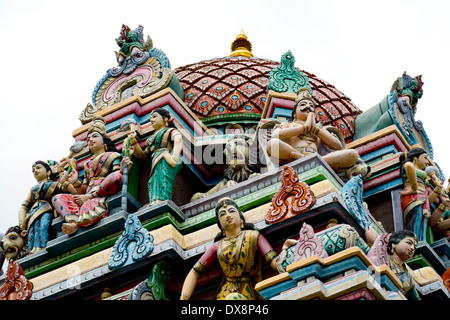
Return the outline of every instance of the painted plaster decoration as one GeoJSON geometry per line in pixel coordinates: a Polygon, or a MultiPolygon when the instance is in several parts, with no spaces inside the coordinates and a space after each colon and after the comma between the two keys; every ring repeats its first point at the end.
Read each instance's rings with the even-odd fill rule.
{"type": "Polygon", "coordinates": [[[28,233],[28,244],[31,254],[45,249],[50,238],[51,224],[55,216],[55,212],[51,203],[53,196],[61,192],[67,191],[62,184],[56,181],[56,176],[48,162],[42,161],[35,161],[32,166],[32,172],[37,182],[31,189],[21,206],[18,213],[19,221],[19,226],[28,233]]]}
{"type": "Polygon", "coordinates": [[[365,229],[372,224],[369,218],[369,212],[367,208],[367,204],[364,203],[363,198],[363,180],[361,175],[357,175],[349,180],[340,191],[346,205],[349,211],[363,229],[365,229]]]}
{"type": "MultiPolygon", "coordinates": [[[[87,138],[89,151],[91,156],[84,164],[84,177],[83,182],[78,181],[79,174],[76,168],[71,170],[69,174],[64,170],[60,176],[60,181],[69,193],[60,194],[52,198],[52,203],[56,211],[60,214],[64,221],[62,227],[62,231],[69,235],[73,234],[81,227],[87,227],[97,222],[104,217],[109,216],[109,210],[107,202],[107,197],[120,191],[122,184],[122,175],[121,156],[111,140],[106,134],[105,123],[105,119],[100,116],[96,116],[93,120],[88,130],[87,138]]],[[[70,162],[65,157],[60,163],[70,162]]]]}
{"type": "Polygon", "coordinates": [[[296,94],[300,88],[309,87],[309,80],[307,76],[301,71],[295,68],[295,58],[290,50],[282,55],[280,65],[272,69],[269,76],[269,80],[268,89],[273,91],[287,93],[291,93],[296,94]]]}
{"type": "Polygon", "coordinates": [[[115,52],[118,65],[108,70],[103,78],[99,81],[94,89],[92,96],[92,103],[88,103],[86,107],[80,115],[80,120],[84,124],[90,121],[98,111],[102,110],[114,104],[122,101],[132,96],[146,97],[167,87],[171,87],[180,97],[184,96],[183,90],[180,85],[174,73],[170,68],[170,64],[169,60],[162,50],[153,47],[153,42],[149,35],[144,42],[143,26],[139,25],[136,29],[132,30],[127,25],[122,25],[119,37],[115,41],[120,48],[119,52],[115,52]]]}
{"type": "Polygon", "coordinates": [[[154,266],[150,275],[145,280],[134,287],[128,296],[128,300],[170,300],[166,297],[165,290],[165,285],[166,285],[170,275],[170,271],[169,264],[165,261],[158,261],[154,266]]]}
{"type": "Polygon", "coordinates": [[[328,257],[328,255],[321,240],[315,236],[314,229],[309,225],[304,222],[301,229],[300,229],[298,241],[294,249],[294,255],[293,262],[300,261],[309,257],[316,255],[322,258],[328,257]]]}
{"type": "Polygon", "coordinates": [[[415,288],[415,282],[412,274],[412,270],[404,262],[413,257],[418,243],[418,240],[414,232],[407,230],[401,230],[389,234],[385,233],[378,235],[375,233],[373,229],[369,228],[366,231],[367,238],[371,238],[376,237],[370,250],[367,255],[374,265],[379,266],[385,264],[393,271],[400,280],[402,284],[401,292],[409,299],[418,299],[418,294],[415,288]]]}
{"type": "MultiPolygon", "coordinates": [[[[247,44],[233,51],[230,56],[205,60],[176,68],[175,71],[185,92],[185,103],[208,128],[222,130],[222,123],[229,120],[229,122],[239,119],[245,130],[258,123],[261,119],[285,117],[283,115],[271,115],[266,116],[264,112],[267,104],[267,91],[270,90],[269,85],[272,70],[281,66],[280,62],[254,57],[251,53],[251,47],[247,44]]],[[[325,125],[334,126],[342,132],[346,140],[351,141],[354,131],[354,118],[362,112],[350,99],[332,85],[327,82],[304,70],[294,69],[307,77],[312,91],[312,95],[317,105],[316,112],[317,119],[325,125]]],[[[288,86],[298,86],[288,82],[288,86]]],[[[282,79],[288,80],[288,76],[282,79]]]]}
{"type": "Polygon", "coordinates": [[[181,169],[182,163],[181,156],[183,143],[181,134],[176,128],[173,122],[173,119],[168,111],[162,108],[152,110],[150,122],[155,131],[148,137],[146,147],[143,151],[136,139],[136,132],[131,132],[128,136],[131,144],[130,151],[130,156],[134,156],[140,161],[146,161],[150,160],[151,166],[150,177],[148,183],[148,191],[149,205],[154,205],[162,201],[168,200],[172,200],[173,186],[174,180],[181,169]]]}
{"type": "Polygon", "coordinates": [[[436,209],[432,212],[427,224],[433,229],[433,235],[435,239],[444,238],[448,238],[450,229],[450,222],[448,218],[450,214],[450,199],[448,192],[450,185],[445,189],[444,182],[441,178],[441,175],[439,171],[435,166],[429,165],[425,169],[429,183],[428,192],[432,189],[433,190],[429,197],[430,207],[436,209]]]}
{"type": "Polygon", "coordinates": [[[321,232],[315,233],[310,225],[304,223],[299,232],[299,240],[290,239],[290,246],[285,245],[277,258],[277,266],[279,273],[285,272],[287,266],[295,262],[316,254],[323,258],[330,256],[352,247],[358,247],[364,252],[368,252],[370,248],[354,228],[346,224],[334,224],[321,232]],[[311,248],[310,253],[304,254],[296,254],[296,250],[301,250],[304,248],[311,248]]]}
{"type": "Polygon", "coordinates": [[[336,173],[344,172],[352,168],[360,158],[357,151],[353,149],[345,149],[342,141],[331,131],[323,128],[321,124],[316,122],[315,110],[316,106],[311,94],[311,90],[308,86],[299,89],[290,120],[274,127],[270,139],[267,143],[267,152],[273,162],[278,165],[283,165],[304,157],[310,154],[318,153],[321,146],[324,145],[332,151],[322,156],[323,158],[336,173]]]}
{"type": "Polygon", "coordinates": [[[401,197],[401,205],[404,221],[404,228],[415,233],[419,241],[427,241],[427,236],[428,220],[431,216],[431,212],[430,203],[434,200],[441,189],[439,187],[430,194],[426,191],[429,183],[425,169],[430,164],[427,153],[422,147],[416,147],[400,155],[401,173],[404,189],[400,191],[401,197]]]}
{"type": "Polygon", "coordinates": [[[409,76],[405,71],[402,76],[396,79],[392,85],[389,94],[382,99],[379,103],[363,113],[358,115],[355,120],[355,133],[352,140],[357,140],[377,131],[395,124],[410,145],[414,145],[418,144],[427,151],[431,158],[433,158],[433,148],[421,121],[415,119],[418,103],[423,94],[423,87],[424,83],[421,75],[414,77],[409,76]]]}
{"type": "Polygon", "coordinates": [[[28,245],[27,232],[18,226],[9,228],[0,243],[0,248],[8,262],[8,268],[7,266],[5,281],[0,288],[0,300],[28,300],[32,297],[33,283],[27,279],[20,265],[17,261],[28,254],[28,245]]]}
{"type": "Polygon", "coordinates": [[[273,196],[271,204],[265,217],[266,223],[271,224],[277,223],[308,211],[315,203],[316,199],[312,191],[306,183],[299,180],[298,176],[295,170],[288,166],[284,166],[281,176],[281,186],[278,192],[273,196]]]}
{"type": "Polygon", "coordinates": [[[191,202],[204,198],[214,193],[242,182],[255,177],[259,175],[261,171],[261,165],[258,150],[257,142],[246,135],[234,135],[226,144],[224,150],[225,157],[227,166],[223,173],[224,179],[211,189],[204,193],[199,192],[194,194],[191,199],[191,202]]]}
{"type": "Polygon", "coordinates": [[[125,224],[125,230],[114,244],[113,251],[108,262],[108,268],[112,270],[121,268],[125,266],[144,259],[150,255],[154,248],[153,241],[153,237],[147,229],[143,228],[138,218],[134,214],[129,214],[125,224]]]}
{"type": "Polygon", "coordinates": [[[217,204],[215,210],[217,224],[220,230],[213,243],[193,267],[187,276],[184,282],[180,299],[183,300],[189,300],[197,284],[199,277],[203,274],[213,265],[218,262],[223,272],[224,277],[216,298],[220,300],[231,299],[256,300],[260,298],[254,288],[255,284],[262,280],[261,267],[261,259],[263,258],[272,268],[276,270],[276,253],[272,247],[261,233],[255,230],[253,225],[246,223],[244,216],[236,203],[230,198],[221,198],[217,204]]]}

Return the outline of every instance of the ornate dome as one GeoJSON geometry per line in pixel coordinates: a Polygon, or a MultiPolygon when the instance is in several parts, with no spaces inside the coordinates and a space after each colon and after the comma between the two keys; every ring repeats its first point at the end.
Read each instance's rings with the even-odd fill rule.
{"type": "MultiPolygon", "coordinates": [[[[185,93],[185,103],[206,125],[225,115],[238,114],[241,118],[259,120],[265,106],[269,77],[271,70],[279,66],[280,62],[254,57],[251,53],[251,45],[241,30],[241,33],[233,43],[231,55],[221,58],[215,58],[179,67],[174,70],[185,93]],[[245,41],[247,41],[247,49],[245,49],[245,41]]],[[[325,125],[332,124],[340,129],[346,139],[351,137],[354,132],[354,118],[362,112],[350,99],[332,85],[310,73],[301,70],[308,78],[310,87],[317,107],[316,111],[317,119],[325,125]]]]}

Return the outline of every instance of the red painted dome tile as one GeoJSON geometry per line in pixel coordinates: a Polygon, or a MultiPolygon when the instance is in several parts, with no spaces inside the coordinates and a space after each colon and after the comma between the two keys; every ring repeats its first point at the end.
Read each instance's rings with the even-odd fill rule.
{"type": "Polygon", "coordinates": [[[197,81],[193,86],[201,90],[201,91],[205,91],[206,89],[210,87],[217,82],[219,80],[206,76],[197,81]]]}
{"type": "Polygon", "coordinates": [[[202,91],[199,90],[195,88],[192,87],[187,90],[185,90],[185,101],[184,99],[185,104],[189,107],[192,107],[196,100],[202,95],[202,91]]]}
{"type": "Polygon", "coordinates": [[[221,68],[219,68],[209,72],[208,75],[216,78],[221,79],[226,76],[234,73],[230,70],[225,69],[221,68]]]}
{"type": "Polygon", "coordinates": [[[218,105],[218,101],[215,99],[206,95],[202,95],[194,104],[192,107],[192,110],[199,113],[203,116],[208,116],[209,113],[218,105]]]}
{"type": "Polygon", "coordinates": [[[320,91],[312,89],[312,95],[315,100],[316,104],[322,104],[330,101],[330,99],[322,93],[320,91]]]}
{"type": "Polygon", "coordinates": [[[264,76],[261,77],[253,78],[252,81],[253,82],[265,89],[267,87],[268,83],[269,82],[268,77],[264,76]]]}
{"type": "Polygon", "coordinates": [[[332,101],[332,103],[337,109],[342,116],[350,115],[351,114],[347,107],[340,101],[338,100],[334,100],[336,101],[332,101]]]}
{"type": "Polygon", "coordinates": [[[353,133],[350,131],[346,123],[341,119],[337,119],[337,120],[332,121],[333,126],[334,126],[340,130],[343,134],[345,139],[352,136],[353,133]]]}
{"type": "Polygon", "coordinates": [[[316,116],[317,122],[321,122],[325,125],[331,122],[332,121],[330,117],[327,112],[325,112],[323,108],[320,106],[316,106],[315,112],[316,116]]]}
{"type": "Polygon", "coordinates": [[[228,84],[234,87],[236,87],[246,82],[247,80],[243,77],[237,74],[232,74],[234,75],[230,75],[222,80],[223,82],[228,84]]]}
{"type": "Polygon", "coordinates": [[[244,99],[243,95],[236,90],[235,90],[222,100],[222,103],[226,105],[229,108],[234,111],[241,107],[246,101],[244,99]]]}
{"type": "Polygon", "coordinates": [[[219,100],[223,99],[225,97],[234,89],[227,84],[220,82],[219,82],[215,84],[209,90],[205,92],[205,94],[213,97],[219,100]]]}
{"type": "Polygon", "coordinates": [[[192,84],[198,80],[199,79],[203,77],[204,75],[200,73],[194,72],[195,73],[188,74],[184,76],[181,80],[190,84],[192,84]]]}
{"type": "Polygon", "coordinates": [[[248,98],[250,98],[259,93],[264,92],[264,89],[257,85],[252,83],[253,82],[249,82],[242,84],[238,89],[236,89],[248,98]]]}
{"type": "Polygon", "coordinates": [[[257,71],[252,69],[245,69],[237,72],[238,74],[243,76],[244,77],[248,79],[250,79],[252,78],[260,75],[260,72],[257,71]]]}

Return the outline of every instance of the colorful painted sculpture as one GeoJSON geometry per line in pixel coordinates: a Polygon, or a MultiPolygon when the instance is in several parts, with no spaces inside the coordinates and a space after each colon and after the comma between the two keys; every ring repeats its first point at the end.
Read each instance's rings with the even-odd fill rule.
{"type": "Polygon", "coordinates": [[[354,166],[359,158],[357,150],[349,149],[344,150],[342,142],[334,135],[316,122],[315,109],[315,103],[308,87],[303,87],[297,92],[297,96],[290,121],[282,123],[274,128],[272,135],[267,144],[267,151],[272,161],[280,165],[286,164],[310,154],[318,153],[320,145],[324,145],[332,151],[322,157],[335,172],[343,172],[354,166]]]}
{"type": "Polygon", "coordinates": [[[273,224],[293,217],[306,212],[315,204],[316,200],[314,194],[308,185],[304,182],[300,180],[295,170],[288,166],[284,166],[280,179],[282,184],[278,192],[274,194],[271,204],[265,217],[266,224],[273,224]]]}
{"type": "Polygon", "coordinates": [[[153,205],[161,201],[172,199],[172,188],[176,175],[180,172],[182,163],[180,158],[182,150],[182,137],[180,133],[174,126],[168,111],[161,108],[152,111],[150,121],[155,132],[147,139],[147,146],[143,151],[137,142],[135,132],[130,132],[128,136],[131,144],[130,151],[130,157],[134,154],[138,160],[143,161],[151,158],[151,166],[150,177],[148,183],[148,191],[149,205],[153,205]]]}
{"type": "Polygon", "coordinates": [[[404,228],[415,233],[420,241],[426,241],[427,228],[428,224],[428,220],[431,214],[429,196],[426,189],[427,185],[429,184],[425,170],[429,162],[427,153],[423,148],[415,147],[410,150],[406,153],[401,154],[399,159],[401,164],[401,173],[405,190],[400,191],[401,197],[401,205],[403,213],[404,223],[404,228]]]}
{"type": "MultiPolygon", "coordinates": [[[[416,235],[412,231],[406,230],[401,230],[390,234],[384,233],[376,237],[371,248],[367,254],[372,263],[378,266],[385,264],[395,273],[402,283],[403,287],[401,291],[408,299],[418,299],[418,295],[415,289],[413,277],[409,268],[405,263],[408,259],[412,258],[415,252],[418,242],[416,235]]],[[[366,238],[371,239],[374,237],[374,231],[370,226],[366,231],[366,238]]]]}
{"type": "Polygon", "coordinates": [[[201,275],[218,260],[224,276],[220,289],[216,297],[218,300],[233,299],[242,299],[255,300],[259,298],[254,288],[255,284],[262,279],[261,270],[261,256],[276,271],[276,253],[266,239],[258,231],[254,230],[252,224],[247,224],[243,215],[236,203],[231,198],[223,198],[217,202],[215,210],[217,221],[220,231],[213,243],[193,267],[187,276],[182,289],[181,300],[189,300],[196,286],[199,276],[201,275]]]}
{"type": "Polygon", "coordinates": [[[53,197],[62,191],[66,191],[61,184],[55,180],[55,175],[52,171],[52,169],[48,163],[43,161],[36,161],[32,167],[33,174],[38,183],[32,187],[26,199],[22,204],[18,214],[19,218],[19,226],[24,230],[28,230],[28,242],[31,254],[46,248],[49,237],[51,223],[54,217],[54,210],[51,203],[53,197]]]}
{"type": "Polygon", "coordinates": [[[9,228],[6,232],[6,234],[0,242],[0,250],[4,252],[5,258],[9,261],[6,273],[5,281],[0,288],[0,300],[29,300],[32,295],[33,283],[26,278],[21,266],[17,261],[28,254],[28,246],[27,231],[23,230],[18,226],[14,226],[9,228]]]}
{"type": "Polygon", "coordinates": [[[208,196],[209,195],[259,175],[260,174],[261,166],[257,150],[258,147],[256,142],[251,140],[250,138],[244,135],[236,135],[229,140],[225,146],[224,154],[225,154],[227,166],[223,173],[224,179],[211,189],[204,193],[199,192],[194,194],[191,199],[191,202],[208,196]]]}
{"type": "MultiPolygon", "coordinates": [[[[79,174],[76,169],[71,170],[70,174],[62,171],[60,181],[71,194],[61,194],[53,197],[52,202],[55,209],[61,216],[64,221],[62,228],[63,232],[70,235],[77,231],[81,227],[85,227],[90,226],[109,214],[109,211],[106,198],[120,191],[122,186],[121,157],[114,145],[106,134],[105,125],[105,119],[102,117],[95,117],[89,129],[87,138],[89,150],[91,154],[90,158],[84,165],[85,176],[82,183],[78,179],[79,174]]],[[[63,159],[60,163],[69,162],[69,159],[63,159]]]]}

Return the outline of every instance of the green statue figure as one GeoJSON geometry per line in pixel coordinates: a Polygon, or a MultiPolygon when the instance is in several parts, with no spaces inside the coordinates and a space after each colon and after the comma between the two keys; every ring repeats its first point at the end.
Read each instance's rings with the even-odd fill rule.
{"type": "Polygon", "coordinates": [[[133,155],[140,161],[151,159],[151,164],[150,177],[148,183],[148,189],[149,205],[153,205],[161,201],[172,199],[172,189],[175,178],[181,169],[182,138],[181,134],[174,126],[168,111],[162,108],[158,108],[152,111],[150,121],[154,130],[147,140],[146,147],[143,151],[136,139],[136,133],[134,130],[127,135],[130,140],[130,157],[133,155]]]}

